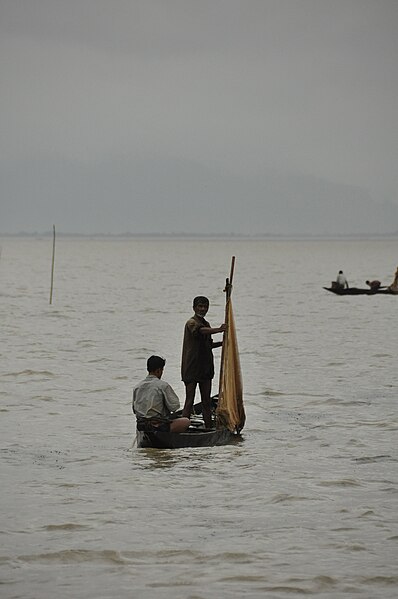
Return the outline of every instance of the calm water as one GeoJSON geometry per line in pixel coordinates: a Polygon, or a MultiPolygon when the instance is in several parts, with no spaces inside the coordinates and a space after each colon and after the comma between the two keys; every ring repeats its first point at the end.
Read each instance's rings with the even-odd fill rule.
{"type": "Polygon", "coordinates": [[[321,289],[343,269],[351,285],[361,286],[368,277],[390,283],[398,263],[398,241],[307,242],[57,239],[53,306],[49,305],[52,239],[3,238],[0,265],[0,372],[2,475],[0,538],[1,599],[99,598],[180,599],[335,597],[394,598],[398,590],[397,461],[398,398],[397,339],[398,298],[386,296],[336,297],[321,289]],[[134,429],[130,405],[131,387],[145,375],[145,359],[153,352],[168,358],[164,376],[183,398],[179,367],[182,333],[195,294],[207,294],[211,302],[208,318],[214,326],[223,322],[224,298],[222,291],[232,255],[236,255],[234,303],[244,382],[247,419],[243,441],[237,445],[210,449],[146,450],[133,447],[134,429]]]}

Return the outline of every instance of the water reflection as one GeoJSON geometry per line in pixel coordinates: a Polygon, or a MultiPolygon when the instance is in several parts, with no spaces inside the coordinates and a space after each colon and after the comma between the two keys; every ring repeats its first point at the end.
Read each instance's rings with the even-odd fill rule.
{"type": "Polygon", "coordinates": [[[149,448],[139,449],[135,455],[135,456],[139,455],[139,467],[146,470],[159,469],[169,469],[175,467],[181,463],[181,456],[177,457],[172,451],[149,448]]]}
{"type": "Polygon", "coordinates": [[[182,467],[192,470],[197,469],[203,470],[209,466],[213,466],[220,461],[224,463],[226,459],[230,462],[245,455],[242,445],[243,437],[238,437],[235,443],[227,446],[222,446],[203,448],[166,449],[144,448],[133,448],[132,453],[135,465],[144,470],[168,469],[182,467]]]}

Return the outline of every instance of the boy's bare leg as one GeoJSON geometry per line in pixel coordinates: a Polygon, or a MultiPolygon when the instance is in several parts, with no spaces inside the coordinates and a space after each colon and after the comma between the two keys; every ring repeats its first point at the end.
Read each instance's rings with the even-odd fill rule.
{"type": "Polygon", "coordinates": [[[206,381],[199,382],[199,387],[201,395],[203,417],[206,428],[212,428],[211,407],[211,387],[212,383],[211,379],[206,381]]]}
{"type": "Polygon", "coordinates": [[[192,413],[195,395],[196,388],[197,382],[191,383],[185,383],[186,395],[184,407],[183,406],[182,416],[189,419],[192,413]]]}

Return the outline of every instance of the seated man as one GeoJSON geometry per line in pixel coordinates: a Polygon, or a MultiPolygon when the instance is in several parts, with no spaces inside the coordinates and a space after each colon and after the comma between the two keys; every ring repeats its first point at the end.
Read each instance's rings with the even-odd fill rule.
{"type": "Polygon", "coordinates": [[[183,417],[173,419],[173,412],[176,412],[180,407],[180,402],[178,397],[170,385],[166,382],[161,380],[165,364],[165,360],[159,356],[151,356],[147,361],[147,367],[148,373],[147,377],[136,386],[133,391],[132,409],[135,414],[137,419],[137,429],[146,431],[155,430],[166,432],[184,432],[190,425],[190,419],[183,417]]]}
{"type": "Polygon", "coordinates": [[[373,291],[375,291],[380,288],[381,284],[382,283],[378,280],[373,280],[371,281],[367,280],[366,283],[370,288],[373,291]]]}
{"type": "Polygon", "coordinates": [[[336,279],[336,286],[341,289],[348,288],[349,288],[349,285],[347,280],[342,270],[340,270],[336,279]]]}

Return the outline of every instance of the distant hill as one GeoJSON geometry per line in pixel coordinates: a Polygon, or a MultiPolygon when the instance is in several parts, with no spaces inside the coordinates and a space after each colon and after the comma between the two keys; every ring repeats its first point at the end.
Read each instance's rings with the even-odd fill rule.
{"type": "Polygon", "coordinates": [[[388,234],[398,230],[398,205],[376,201],[362,188],[339,184],[313,177],[279,173],[264,169],[263,173],[248,177],[187,161],[171,160],[124,160],[94,164],[84,164],[54,158],[50,161],[37,160],[0,166],[1,196],[0,229],[3,233],[22,231],[30,232],[48,230],[54,222],[63,232],[98,233],[175,233],[208,234],[229,233],[255,235],[333,235],[388,234]]]}

